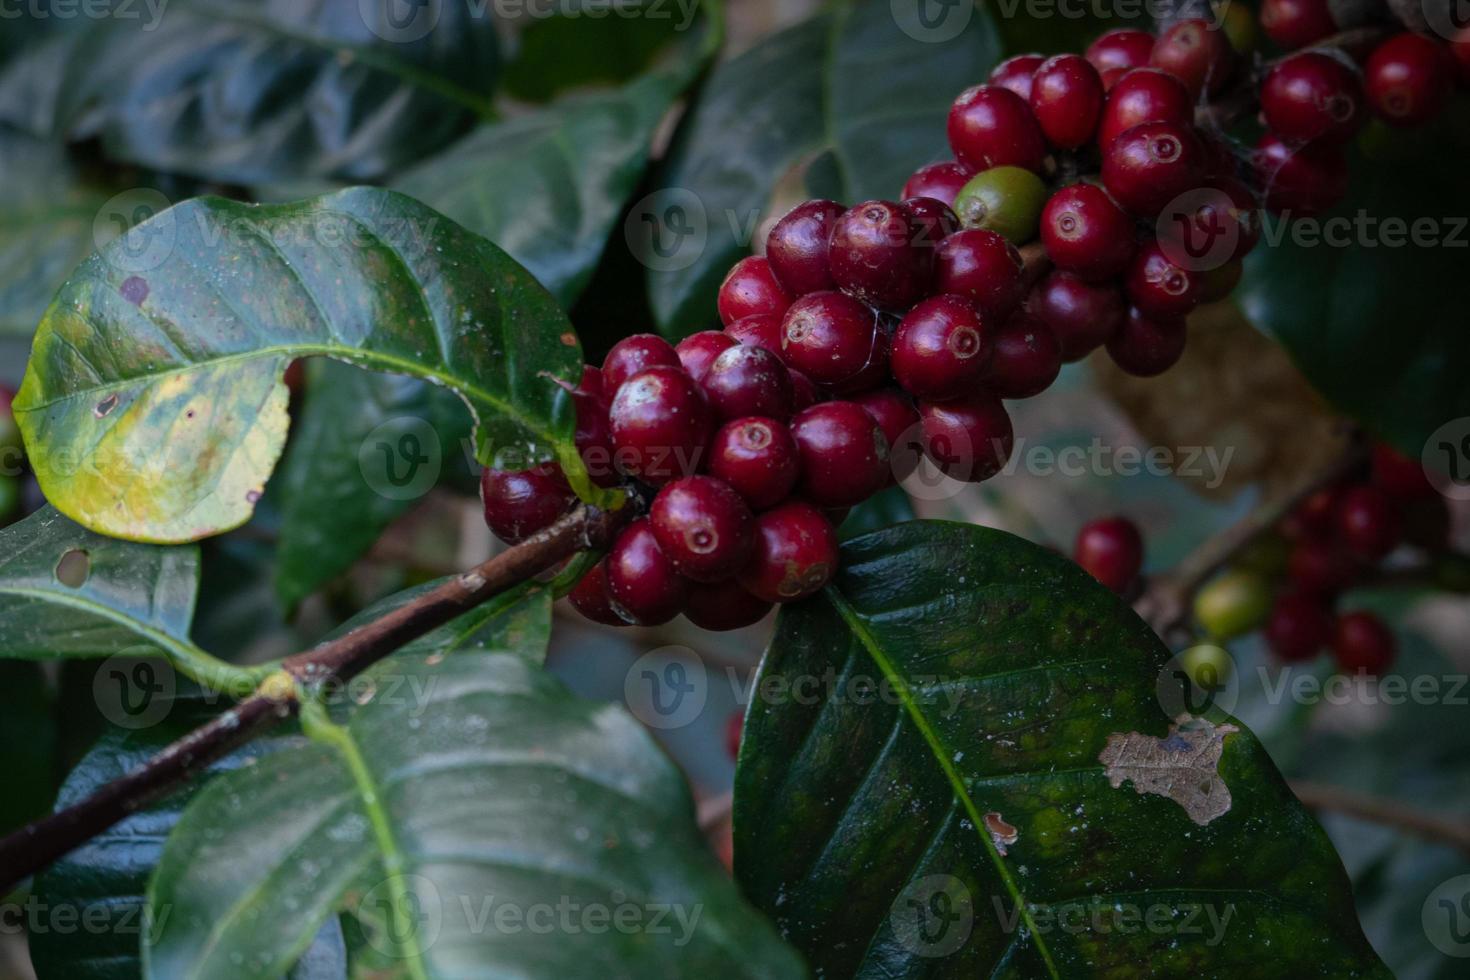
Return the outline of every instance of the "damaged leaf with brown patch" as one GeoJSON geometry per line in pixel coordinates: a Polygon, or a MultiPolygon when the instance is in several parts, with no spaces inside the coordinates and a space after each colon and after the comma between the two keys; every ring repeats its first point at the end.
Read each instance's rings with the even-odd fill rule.
{"type": "Polygon", "coordinates": [[[1238,732],[1240,728],[1227,723],[1218,726],[1205,719],[1188,719],[1172,726],[1167,737],[1158,738],[1135,732],[1111,734],[1099,758],[1112,786],[1118,789],[1127,780],[1137,792],[1164,796],[1178,803],[1195,823],[1205,826],[1231,809],[1231,792],[1218,770],[1226,736],[1238,732]]]}

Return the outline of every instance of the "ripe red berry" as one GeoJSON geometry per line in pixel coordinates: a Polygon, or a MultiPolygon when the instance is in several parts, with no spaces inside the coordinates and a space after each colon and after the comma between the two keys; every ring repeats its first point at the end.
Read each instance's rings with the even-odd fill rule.
{"type": "Polygon", "coordinates": [[[1118,331],[1126,314],[1126,307],[1121,290],[1114,283],[1090,284],[1066,271],[1054,270],[1034,288],[1028,299],[1028,309],[1052,330],[1059,344],[1062,360],[1069,363],[1082,359],[1112,338],[1118,331]]]}
{"type": "Polygon", "coordinates": [[[920,245],[922,229],[916,226],[908,211],[897,203],[876,200],[859,203],[835,220],[831,231],[829,261],[833,281],[845,292],[878,307],[896,309],[907,307],[923,295],[932,274],[933,250],[920,245]]]}
{"type": "Polygon", "coordinates": [[[1086,50],[1085,57],[1100,72],[1112,69],[1129,69],[1147,65],[1153,50],[1155,39],[1151,33],[1134,29],[1120,28],[1106,32],[1093,41],[1086,50]]]}
{"type": "Polygon", "coordinates": [[[754,540],[753,514],[741,495],[721,480],[710,476],[694,476],[677,480],[661,489],[650,506],[649,523],[658,547],[680,574],[694,581],[707,583],[725,581],[738,572],[749,556],[754,540]]]}
{"type": "Polygon", "coordinates": [[[1142,534],[1136,524],[1124,517],[1112,517],[1091,521],[1081,528],[1074,544],[1073,559],[1099,582],[1114,592],[1121,595],[1129,591],[1137,580],[1142,570],[1144,559],[1144,546],[1142,534]]]}
{"type": "Polygon", "coordinates": [[[1317,598],[1307,595],[1288,593],[1277,598],[1267,622],[1264,632],[1267,644],[1278,659],[1289,664],[1313,659],[1331,639],[1333,631],[1332,619],[1327,610],[1317,598]]]}
{"type": "Polygon", "coordinates": [[[1353,488],[1343,493],[1339,500],[1336,518],[1338,535],[1345,547],[1355,555],[1366,560],[1375,561],[1384,557],[1396,548],[1402,539],[1402,531],[1398,515],[1391,498],[1377,487],[1366,485],[1353,488]]]}
{"type": "Polygon", "coordinates": [[[588,366],[584,371],[582,382],[572,393],[576,416],[576,426],[574,432],[574,444],[592,481],[601,487],[612,487],[621,483],[621,478],[613,464],[613,451],[607,401],[602,394],[601,371],[588,366]]]}
{"type": "Polygon", "coordinates": [[[1150,64],[1178,77],[1196,100],[1204,93],[1217,94],[1232,76],[1235,59],[1235,52],[1225,32],[1202,19],[1193,18],[1176,22],[1158,38],[1150,58],[1150,64]]]}
{"type": "Polygon", "coordinates": [[[1114,363],[1126,373],[1140,377],[1152,377],[1163,373],[1179,361],[1183,354],[1187,339],[1184,319],[1156,319],[1147,317],[1135,307],[1130,307],[1118,331],[1107,343],[1107,350],[1114,363]]]}
{"type": "Polygon", "coordinates": [[[1280,529],[1285,537],[1292,541],[1324,538],[1332,534],[1335,526],[1339,490],[1333,486],[1314,492],[1294,508],[1281,523],[1280,529]]]}
{"type": "Polygon", "coordinates": [[[1377,616],[1367,612],[1355,612],[1339,616],[1334,627],[1332,641],[1333,650],[1338,667],[1344,673],[1378,676],[1391,665],[1396,655],[1396,641],[1391,631],[1377,616]]]}
{"type": "Polygon", "coordinates": [[[614,397],[621,385],[634,375],[649,367],[660,365],[678,366],[680,362],[677,352],[669,342],[654,334],[636,334],[619,341],[609,350],[602,367],[604,393],[610,398],[614,397]]]}
{"type": "Polygon", "coordinates": [[[486,524],[497,537],[510,544],[518,543],[551,525],[575,504],[576,497],[567,482],[559,465],[553,462],[520,471],[507,471],[485,468],[481,475],[481,493],[486,524]]]}
{"type": "Polygon", "coordinates": [[[739,576],[739,582],[748,592],[765,601],[783,603],[806,597],[822,589],[836,571],[839,559],[839,546],[835,529],[821,511],[805,501],[790,501],[758,516],[756,520],[756,541],[753,554],[739,576]]]}
{"type": "Polygon", "coordinates": [[[1126,131],[1108,146],[1103,156],[1102,173],[1103,184],[1112,198],[1126,210],[1146,219],[1155,217],[1178,196],[1203,184],[1205,153],[1201,142],[1191,125],[1162,122],[1141,124],[1126,131]]]}
{"type": "Polygon", "coordinates": [[[599,562],[581,578],[568,596],[569,601],[585,618],[600,624],[620,627],[630,625],[614,609],[606,589],[606,560],[599,562]]]}
{"type": "Polygon", "coordinates": [[[900,206],[909,219],[913,235],[913,243],[920,248],[932,251],[947,236],[959,230],[960,222],[952,208],[945,202],[930,197],[911,197],[901,201],[900,206]]]}
{"type": "Polygon", "coordinates": [[[983,376],[991,355],[990,335],[973,303],[960,295],[942,294],[920,302],[904,317],[893,336],[890,366],[894,377],[905,390],[919,398],[941,400],[960,396],[972,388],[983,376]]]}
{"type": "Polygon", "coordinates": [[[1164,248],[1157,240],[1150,240],[1141,246],[1127,273],[1125,286],[1129,301],[1143,316],[1153,319],[1169,319],[1186,316],[1198,304],[1201,285],[1198,276],[1189,270],[1175,265],[1164,248]]]}
{"type": "Polygon", "coordinates": [[[1194,106],[1188,91],[1178,79],[1158,69],[1140,67],[1125,74],[1109,90],[1098,128],[1098,145],[1104,152],[1121,135],[1135,126],[1153,122],[1189,123],[1193,120],[1194,106]]]}
{"type": "Polygon", "coordinates": [[[1210,178],[1199,191],[1186,195],[1160,216],[1157,228],[1171,260],[1197,270],[1215,267],[1242,258],[1252,250],[1259,241],[1262,230],[1258,202],[1253,191],[1241,181],[1229,176],[1210,178]]]}
{"type": "Polygon", "coordinates": [[[1359,570],[1352,558],[1335,543],[1315,538],[1298,541],[1293,547],[1288,558],[1288,575],[1296,592],[1329,600],[1350,586],[1359,570]]]}
{"type": "Polygon", "coordinates": [[[767,259],[760,256],[749,256],[734,264],[720,287],[717,299],[717,307],[722,323],[726,325],[747,316],[758,314],[783,315],[792,300],[776,278],[767,259]]]}
{"type": "Polygon", "coordinates": [[[715,434],[710,447],[709,474],[723,481],[739,493],[754,510],[759,511],[775,506],[792,493],[800,475],[800,459],[797,445],[788,428],[783,422],[770,418],[750,417],[729,421],[715,434]]]}
{"type": "Polygon", "coordinates": [[[860,405],[877,423],[889,446],[890,470],[890,482],[904,480],[916,467],[922,450],[920,444],[920,420],[918,411],[910,397],[897,388],[884,388],[854,397],[852,401],[860,405]]]}
{"type": "MultiPolygon", "coordinates": [[[[730,631],[755,624],[765,617],[773,607],[772,603],[752,595],[735,581],[716,584],[693,584],[685,601],[684,614],[689,621],[702,629],[714,632],[730,631]]],[[[738,749],[740,713],[736,712],[731,719],[736,723],[734,746],[738,749]]]]}
{"type": "Polygon", "coordinates": [[[1027,102],[1014,92],[996,85],[979,85],[966,90],[956,99],[948,114],[948,140],[957,159],[979,170],[1008,165],[1039,171],[1047,152],[1041,130],[1027,102]]]}
{"type": "Polygon", "coordinates": [[[614,450],[614,463],[621,472],[658,486],[697,471],[711,433],[712,413],[699,386],[682,368],[659,365],[636,374],[620,387],[609,412],[614,450]]]}
{"type": "Polygon", "coordinates": [[[1061,348],[1054,334],[1040,319],[1024,310],[1013,315],[994,335],[994,352],[985,378],[987,387],[1002,398],[1019,399],[1034,397],[1047,389],[1056,380],[1062,365],[1061,348]]]}
{"type": "Polygon", "coordinates": [[[815,199],[796,206],[774,225],[767,238],[766,257],[777,280],[792,299],[812,292],[835,288],[829,265],[829,239],[832,226],[846,208],[831,200],[815,199]]]}
{"type": "Polygon", "coordinates": [[[1420,461],[1411,458],[1384,444],[1378,444],[1373,447],[1371,464],[1373,484],[1398,502],[1410,502],[1437,497],[1434,487],[1429,480],[1420,461]]]}
{"type": "Polygon", "coordinates": [[[788,371],[793,385],[793,414],[824,400],[824,394],[818,386],[805,373],[790,367],[788,371]]]}
{"type": "Polygon", "coordinates": [[[1127,268],[1135,250],[1133,221],[1112,199],[1104,189],[1093,184],[1077,183],[1059,189],[1046,203],[1041,218],[1041,238],[1053,263],[1058,267],[1089,281],[1098,282],[1118,276],[1127,268]]]}
{"type": "Polygon", "coordinates": [[[904,185],[902,195],[904,199],[927,197],[937,200],[952,208],[957,194],[975,173],[974,169],[956,161],[948,161],[926,165],[916,171],[904,185]]]}
{"type": "Polygon", "coordinates": [[[790,373],[777,355],[761,347],[736,344],[720,354],[711,365],[703,380],[703,387],[708,400],[718,419],[723,421],[748,416],[765,416],[781,419],[790,418],[794,398],[790,373]]]}
{"type": "Polygon", "coordinates": [[[1380,44],[1369,57],[1365,66],[1365,90],[1368,101],[1378,115],[1391,125],[1403,127],[1419,125],[1428,121],[1443,109],[1451,94],[1453,85],[1451,61],[1441,43],[1415,33],[1402,33],[1380,44]]]}
{"type": "Polygon", "coordinates": [[[1259,17],[1261,26],[1274,43],[1283,49],[1292,50],[1305,47],[1336,32],[1337,26],[1330,10],[1329,0],[1263,0],[1259,17]]]}
{"type": "Polygon", "coordinates": [[[977,483],[993,477],[1003,469],[1013,449],[1014,435],[1011,419],[999,397],[984,389],[978,389],[964,398],[941,403],[919,402],[923,451],[943,473],[957,480],[977,483]]]}
{"type": "Polygon", "coordinates": [[[1092,139],[1100,119],[1104,98],[1103,84],[1097,69],[1081,56],[1072,53],[1051,57],[1036,70],[1029,98],[1031,108],[1046,139],[1054,146],[1064,149],[1077,149],[1092,139]]]}
{"type": "Polygon", "coordinates": [[[628,623],[644,626],[654,626],[670,621],[681,612],[691,583],[678,573],[671,561],[659,548],[648,518],[642,517],[632,522],[620,535],[604,560],[606,567],[606,591],[613,610],[628,623]]]}
{"type": "Polygon", "coordinates": [[[769,315],[754,315],[734,322],[726,327],[724,332],[739,343],[762,347],[779,355],[781,352],[782,318],[769,315]]]}
{"type": "Polygon", "coordinates": [[[1000,234],[986,229],[968,229],[957,232],[944,240],[936,251],[932,293],[966,296],[973,302],[982,317],[1004,318],[1014,311],[1022,301],[1024,263],[1018,250],[1000,234]]]}
{"type": "Polygon", "coordinates": [[[804,296],[791,305],[782,324],[782,358],[791,367],[802,372],[819,384],[833,385],[853,379],[871,362],[881,346],[877,318],[872,309],[848,295],[833,291],[821,291],[804,296]]]}
{"type": "Polygon", "coordinates": [[[1304,51],[1292,55],[1276,63],[1267,75],[1260,92],[1262,111],[1268,128],[1284,141],[1304,143],[1316,140],[1342,142],[1352,138],[1362,122],[1363,87],[1357,69],[1348,61],[1323,51],[1304,51]]]}
{"type": "Polygon", "coordinates": [[[1029,101],[1033,90],[1033,78],[1036,71],[1046,60],[1045,56],[1037,53],[1027,53],[1013,56],[1003,61],[992,70],[988,80],[992,84],[1008,89],[1024,100],[1029,101]]]}
{"type": "Polygon", "coordinates": [[[833,401],[812,406],[795,416],[791,424],[791,433],[797,445],[801,464],[800,492],[808,500],[821,507],[835,508],[852,506],[863,501],[883,487],[889,478],[889,447],[875,420],[859,405],[846,401],[833,401]]]}
{"type": "Polygon", "coordinates": [[[597,367],[588,364],[584,364],[581,378],[577,386],[577,391],[584,392],[599,399],[606,400],[609,394],[605,389],[602,371],[597,367]]]}
{"type": "Polygon", "coordinates": [[[675,347],[676,353],[683,368],[695,381],[703,381],[711,365],[718,356],[726,350],[736,346],[739,342],[736,338],[722,331],[703,331],[691,335],[680,341],[675,347]]]}
{"type": "Polygon", "coordinates": [[[1348,169],[1346,156],[1341,147],[1330,144],[1316,144],[1294,148],[1268,133],[1258,142],[1253,160],[1259,184],[1263,189],[1265,206],[1274,213],[1289,212],[1295,217],[1314,216],[1336,205],[1346,196],[1348,188],[1348,169]]]}

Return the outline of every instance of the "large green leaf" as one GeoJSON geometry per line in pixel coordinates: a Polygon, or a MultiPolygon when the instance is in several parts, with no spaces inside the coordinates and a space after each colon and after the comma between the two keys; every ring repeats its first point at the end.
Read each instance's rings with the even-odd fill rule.
{"type": "MultiPolygon", "coordinates": [[[[97,531],[135,540],[192,541],[247,521],[284,444],[287,423],[284,369],[296,357],[321,354],[446,385],[462,395],[478,422],[478,458],[522,463],[556,455],[585,489],[586,481],[570,439],[575,413],[561,383],[579,379],[581,355],[576,336],[552,297],[500,249],[395,191],[356,188],[295,204],[247,205],[208,197],[185,202],[146,221],[84,263],[57,295],[42,324],[15,409],[44,490],[57,508],[97,531]]],[[[421,473],[410,460],[379,491],[393,496],[421,473]]],[[[402,441],[406,459],[422,453],[402,441]]]]}
{"type": "Polygon", "coordinates": [[[976,9],[955,34],[928,35],[894,15],[898,3],[851,3],[781,33],[713,71],[697,106],[682,126],[660,179],[660,188],[632,218],[647,222],[646,262],[653,306],[662,331],[675,336],[705,328],[714,316],[714,298],[727,268],[750,250],[755,229],[777,181],[803,159],[821,151],[828,190],[849,201],[897,196],[908,175],[922,164],[948,156],[944,122],[949,105],[960,90],[983,79],[1000,55],[1000,44],[988,14],[976,9]]]}
{"type": "Polygon", "coordinates": [[[501,975],[796,977],[801,964],[719,871],[693,823],[691,801],[677,772],[644,732],[618,708],[574,699],[555,680],[513,656],[472,654],[447,658],[396,657],[391,664],[427,695],[410,703],[378,697],[354,712],[347,728],[317,727],[320,743],[278,754],[215,781],[190,805],[168,843],[148,896],[152,908],[176,910],[144,954],[149,976],[263,977],[278,974],[293,960],[319,925],[342,909],[363,924],[372,945],[414,977],[501,975]]]}
{"type": "Polygon", "coordinates": [[[1070,561],[1003,532],[960,524],[917,522],[865,536],[845,546],[842,572],[824,595],[785,610],[753,689],[758,692],[746,719],[735,796],[735,868],[746,892],[825,977],[919,975],[934,977],[1388,977],[1361,934],[1344,870],[1326,837],[1294,798],[1253,735],[1222,715],[1172,726],[1155,689],[1170,654],[1141,620],[1070,561]]]}

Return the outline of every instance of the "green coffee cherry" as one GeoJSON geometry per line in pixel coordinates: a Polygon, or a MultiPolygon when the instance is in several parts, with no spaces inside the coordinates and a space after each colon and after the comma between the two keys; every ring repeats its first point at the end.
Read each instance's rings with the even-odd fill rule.
{"type": "Polygon", "coordinates": [[[1235,569],[1219,576],[1198,592],[1194,604],[1194,616],[1209,636],[1218,641],[1223,641],[1249,633],[1261,626],[1269,614],[1272,603],[1272,591],[1266,579],[1256,573],[1235,569]]]}
{"type": "Polygon", "coordinates": [[[964,228],[992,230],[1018,246],[1033,240],[1038,232],[1041,212],[1048,195],[1042,179],[1030,170],[1013,166],[1000,166],[983,171],[968,181],[956,196],[954,210],[964,228]]]}
{"type": "Polygon", "coordinates": [[[1258,44],[1256,17],[1246,5],[1235,0],[1226,0],[1223,4],[1223,13],[1220,18],[1220,25],[1234,50],[1241,55],[1250,55],[1256,48],[1258,44]]]}
{"type": "Polygon", "coordinates": [[[1192,683],[1201,690],[1210,691],[1218,691],[1227,685],[1234,671],[1233,658],[1221,647],[1210,644],[1201,644],[1187,650],[1179,658],[1180,667],[1188,674],[1192,683]]]}

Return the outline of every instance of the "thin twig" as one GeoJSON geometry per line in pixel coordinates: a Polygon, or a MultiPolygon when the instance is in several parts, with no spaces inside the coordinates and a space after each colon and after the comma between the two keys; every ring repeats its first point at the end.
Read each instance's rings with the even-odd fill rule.
{"type": "Polygon", "coordinates": [[[1395,829],[1427,841],[1455,848],[1466,856],[1470,856],[1470,820],[1447,818],[1406,806],[1401,801],[1373,796],[1335,786],[1307,781],[1290,781],[1290,787],[1303,804],[1314,810],[1328,810],[1395,829]]]}

